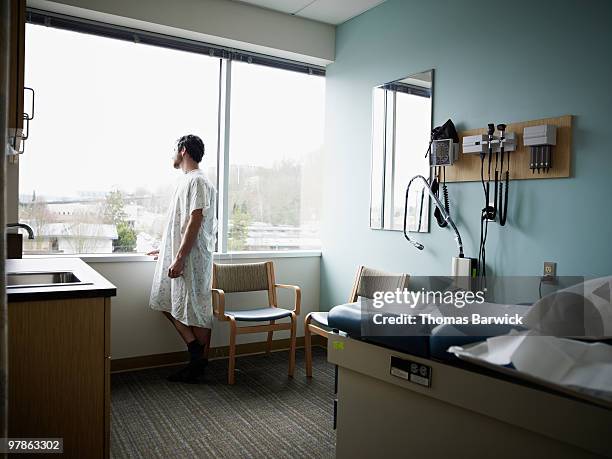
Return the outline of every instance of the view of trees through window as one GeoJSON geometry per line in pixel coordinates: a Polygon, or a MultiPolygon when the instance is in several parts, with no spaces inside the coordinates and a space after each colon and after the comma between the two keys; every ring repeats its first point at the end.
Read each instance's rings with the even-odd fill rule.
{"type": "MultiPolygon", "coordinates": [[[[146,252],[158,246],[163,232],[170,198],[181,172],[171,168],[174,140],[188,132],[202,137],[207,152],[200,166],[217,187],[218,114],[220,58],[27,24],[26,35],[26,85],[36,89],[36,117],[25,155],[20,156],[19,220],[32,226],[36,240],[24,240],[24,253],[81,253],[146,252]]],[[[323,126],[324,78],[267,67],[233,62],[230,135],[229,196],[220,195],[220,200],[228,199],[229,221],[225,230],[229,251],[319,248],[318,226],[320,201],[317,178],[321,151],[323,126]]]]}
{"type": "Polygon", "coordinates": [[[232,67],[229,198],[230,222],[227,247],[231,250],[262,250],[316,248],[320,246],[319,226],[321,197],[319,176],[323,138],[324,78],[244,63],[234,63],[232,67]]]}

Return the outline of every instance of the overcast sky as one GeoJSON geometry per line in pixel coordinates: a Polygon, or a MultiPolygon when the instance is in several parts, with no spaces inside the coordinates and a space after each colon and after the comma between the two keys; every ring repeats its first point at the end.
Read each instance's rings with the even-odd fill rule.
{"type": "MultiPolygon", "coordinates": [[[[200,134],[206,145],[205,165],[214,164],[217,146],[217,117],[219,60],[211,57],[27,24],[26,34],[26,65],[25,84],[36,90],[36,115],[20,166],[20,189],[22,194],[73,196],[80,192],[106,192],[116,188],[131,191],[141,187],[151,190],[171,185],[180,173],[170,168],[174,140],[185,133],[200,134]]],[[[235,62],[233,68],[231,164],[252,164],[268,166],[284,158],[297,158],[321,148],[323,142],[324,78],[235,62]]]]}

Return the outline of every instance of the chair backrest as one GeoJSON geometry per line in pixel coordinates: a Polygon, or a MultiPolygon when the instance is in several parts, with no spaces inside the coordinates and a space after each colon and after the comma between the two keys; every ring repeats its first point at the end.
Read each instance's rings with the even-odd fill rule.
{"type": "Polygon", "coordinates": [[[356,302],[358,297],[373,299],[375,292],[380,291],[385,292],[390,291],[394,292],[398,289],[402,290],[408,287],[409,275],[403,274],[391,273],[361,266],[358,269],[355,282],[348,302],[356,302]]]}
{"type": "Polygon", "coordinates": [[[231,264],[213,264],[213,288],[220,289],[227,293],[243,292],[268,291],[269,305],[276,305],[276,300],[274,272],[273,262],[269,261],[268,262],[231,264]]]}

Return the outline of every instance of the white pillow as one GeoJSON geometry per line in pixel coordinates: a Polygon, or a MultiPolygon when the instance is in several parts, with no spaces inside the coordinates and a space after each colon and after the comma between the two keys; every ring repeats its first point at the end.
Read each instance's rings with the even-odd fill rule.
{"type": "Polygon", "coordinates": [[[589,280],[549,294],[534,304],[523,320],[524,325],[543,334],[555,336],[599,338],[612,337],[612,276],[589,280]]]}

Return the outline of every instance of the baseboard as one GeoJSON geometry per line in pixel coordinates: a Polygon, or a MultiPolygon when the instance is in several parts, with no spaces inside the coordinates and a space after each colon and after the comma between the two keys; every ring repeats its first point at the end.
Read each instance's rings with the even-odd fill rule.
{"type": "MultiPolygon", "coordinates": [[[[119,372],[180,364],[189,361],[189,354],[185,351],[158,354],[111,360],[111,372],[119,372]]],[[[257,354],[266,352],[266,341],[240,344],[236,345],[236,353],[238,356],[242,355],[257,354]]],[[[209,359],[216,359],[227,358],[229,354],[229,345],[211,348],[209,359]]],[[[289,349],[290,343],[290,339],[282,339],[272,341],[272,351],[279,351],[289,349]]],[[[323,336],[312,335],[312,346],[326,347],[326,340],[323,336]]],[[[296,341],[297,348],[304,348],[304,337],[298,337],[296,341]]]]}

